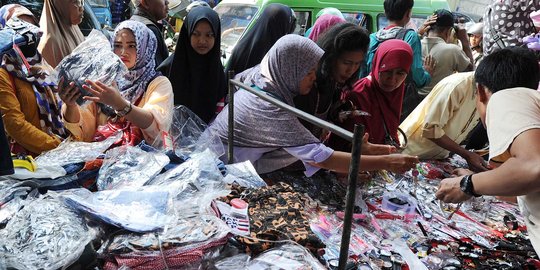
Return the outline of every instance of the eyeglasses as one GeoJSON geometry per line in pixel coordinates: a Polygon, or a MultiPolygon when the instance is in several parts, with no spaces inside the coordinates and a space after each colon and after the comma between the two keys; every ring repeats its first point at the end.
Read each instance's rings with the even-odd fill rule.
{"type": "Polygon", "coordinates": [[[71,2],[74,6],[79,7],[83,7],[84,5],[84,0],[72,0],[71,2]]]}

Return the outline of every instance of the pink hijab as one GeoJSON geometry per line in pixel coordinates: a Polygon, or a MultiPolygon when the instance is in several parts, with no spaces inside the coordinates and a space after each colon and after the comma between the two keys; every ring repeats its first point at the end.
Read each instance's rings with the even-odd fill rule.
{"type": "Polygon", "coordinates": [[[323,33],[333,26],[339,23],[343,23],[346,22],[344,19],[338,16],[329,14],[326,14],[319,17],[312,28],[312,30],[308,37],[310,39],[316,42],[323,33]]]}

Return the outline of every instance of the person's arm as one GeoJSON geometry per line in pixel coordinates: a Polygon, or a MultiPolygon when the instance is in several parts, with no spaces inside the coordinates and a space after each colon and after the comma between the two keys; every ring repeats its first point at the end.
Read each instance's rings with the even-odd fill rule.
{"type": "MultiPolygon", "coordinates": [[[[360,170],[363,171],[387,170],[398,173],[403,173],[416,166],[419,161],[417,157],[400,154],[391,154],[393,155],[370,156],[366,155],[362,155],[360,161],[360,170]]],[[[338,151],[334,151],[330,157],[323,161],[318,163],[314,163],[313,165],[340,173],[348,173],[351,160],[351,153],[338,151]]]]}
{"type": "MultiPolygon", "coordinates": [[[[88,96],[82,97],[86,100],[90,100],[96,102],[100,102],[107,105],[111,106],[114,110],[120,111],[130,104],[130,102],[126,100],[121,96],[119,90],[114,86],[108,86],[98,81],[94,81],[86,80],[87,85],[83,85],[84,89],[90,92],[94,96],[88,96]]],[[[131,111],[124,116],[126,119],[136,126],[142,129],[148,128],[153,122],[154,118],[151,112],[142,108],[140,108],[132,104],[131,111]]]]}
{"type": "MultiPolygon", "coordinates": [[[[492,170],[472,175],[472,181],[475,193],[480,195],[503,196],[519,196],[540,191],[540,157],[540,129],[536,128],[525,131],[516,137],[509,149],[512,157],[505,162],[499,167],[492,170]]],[[[459,202],[471,198],[460,190],[460,182],[462,177],[449,178],[442,181],[436,194],[436,197],[446,202],[459,202]]]]}
{"type": "Polygon", "coordinates": [[[144,105],[140,106],[142,110],[146,110],[152,114],[153,118],[152,124],[146,128],[142,130],[145,140],[151,143],[159,136],[161,131],[169,131],[171,126],[174,107],[174,101],[172,85],[166,77],[160,76],[151,81],[149,84],[144,97],[144,105]]]}
{"type": "Polygon", "coordinates": [[[468,36],[466,30],[462,28],[458,28],[456,33],[457,37],[461,42],[462,46],[462,49],[467,58],[466,60],[462,57],[458,56],[459,58],[457,59],[458,63],[458,71],[461,72],[466,71],[470,71],[474,70],[474,59],[470,45],[468,36]],[[464,65],[467,64],[466,66],[464,65]]]}
{"type": "MultiPolygon", "coordinates": [[[[61,142],[59,138],[48,134],[32,124],[31,122],[27,121],[26,117],[21,108],[21,106],[38,106],[35,104],[26,104],[19,101],[14,91],[25,91],[21,88],[14,89],[6,71],[2,69],[0,76],[0,109],[7,134],[23,147],[27,150],[38,154],[44,151],[56,148],[61,142]]],[[[28,90],[29,97],[24,99],[30,101],[35,100],[34,91],[28,90]]],[[[20,93],[21,97],[27,93],[20,93]]]]}
{"type": "Polygon", "coordinates": [[[443,137],[437,138],[428,138],[433,142],[439,146],[451,152],[459,155],[464,158],[468,162],[469,168],[476,172],[479,172],[488,170],[487,164],[482,157],[475,153],[467,150],[462,147],[451,139],[446,135],[441,136],[443,137]]]}
{"type": "Polygon", "coordinates": [[[420,40],[418,36],[415,32],[411,31],[407,34],[406,42],[412,47],[413,53],[413,61],[410,72],[412,73],[412,77],[417,87],[417,88],[421,88],[427,85],[431,82],[431,77],[428,72],[424,70],[424,64],[422,58],[422,50],[420,40]]]}

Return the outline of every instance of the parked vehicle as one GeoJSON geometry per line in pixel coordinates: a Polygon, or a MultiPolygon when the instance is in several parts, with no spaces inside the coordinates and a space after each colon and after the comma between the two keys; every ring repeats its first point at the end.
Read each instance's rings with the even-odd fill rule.
{"type": "Polygon", "coordinates": [[[86,0],[86,1],[91,7],[97,19],[102,26],[112,26],[112,17],[109,0],[86,0]]]}
{"type": "MultiPolygon", "coordinates": [[[[294,10],[297,20],[297,25],[294,33],[302,34],[313,25],[316,19],[315,16],[319,11],[327,7],[333,7],[339,9],[348,21],[356,23],[373,32],[388,25],[388,21],[384,13],[383,0],[342,0],[338,1],[306,0],[301,1],[291,0],[223,0],[214,8],[220,16],[222,33],[221,42],[222,51],[224,55],[225,62],[234,47],[245,31],[251,27],[258,18],[264,8],[271,3],[280,3],[289,6],[294,10]]],[[[421,25],[427,17],[435,10],[444,8],[449,10],[449,6],[446,0],[416,0],[413,9],[413,17],[411,21],[411,27],[416,27],[421,25]]]]}

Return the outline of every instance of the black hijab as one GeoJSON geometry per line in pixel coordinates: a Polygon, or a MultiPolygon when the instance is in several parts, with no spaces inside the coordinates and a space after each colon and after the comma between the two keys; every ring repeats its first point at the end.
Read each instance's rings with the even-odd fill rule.
{"type": "MultiPolygon", "coordinates": [[[[221,32],[220,21],[217,13],[209,7],[197,7],[189,12],[182,27],[174,55],[171,55],[172,59],[169,70],[168,75],[173,87],[175,105],[185,105],[207,123],[215,116],[216,106],[217,102],[225,96],[227,87],[226,79],[220,57],[221,32]],[[191,35],[195,29],[196,24],[202,20],[207,20],[213,29],[215,37],[214,47],[205,55],[201,55],[196,52],[191,45],[190,40],[191,35]]],[[[165,65],[171,61],[165,61],[165,65]]]]}
{"type": "Polygon", "coordinates": [[[279,39],[285,35],[291,33],[295,27],[296,19],[291,8],[282,4],[273,3],[268,5],[263,11],[259,18],[253,26],[237,44],[232,52],[225,71],[232,70],[238,74],[260,63],[264,56],[275,43],[279,39]]]}

